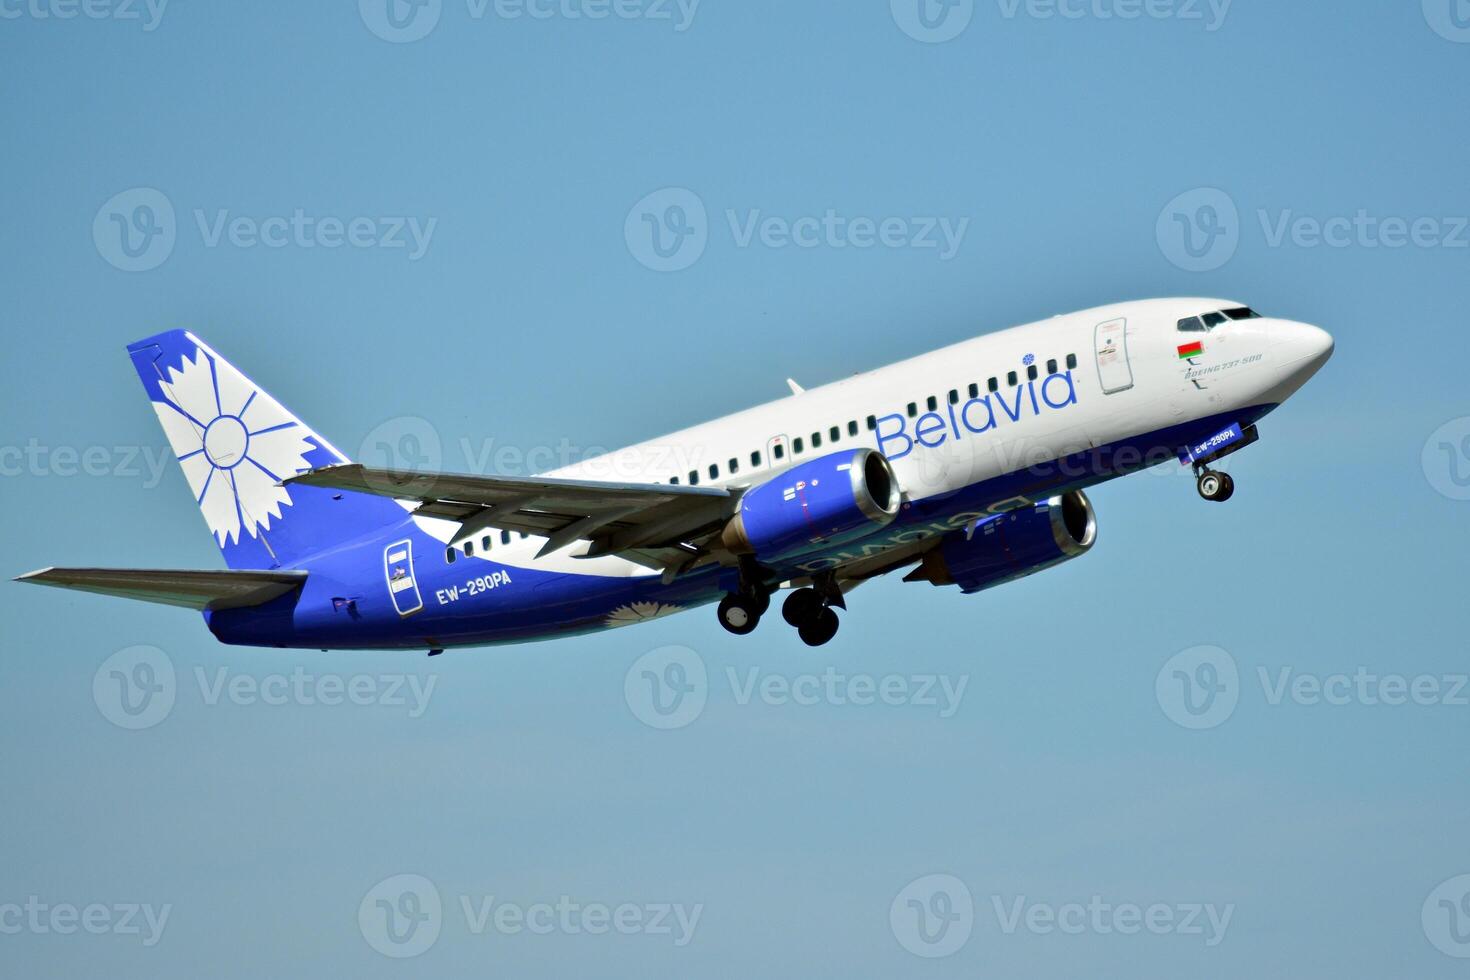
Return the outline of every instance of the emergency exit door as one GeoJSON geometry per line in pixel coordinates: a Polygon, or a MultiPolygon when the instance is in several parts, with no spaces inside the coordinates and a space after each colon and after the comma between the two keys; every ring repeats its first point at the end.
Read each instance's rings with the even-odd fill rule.
{"type": "Polygon", "coordinates": [[[1098,325],[1095,330],[1095,355],[1101,389],[1104,394],[1112,394],[1133,388],[1133,378],[1127,345],[1126,319],[1119,318],[1098,325]]]}
{"type": "Polygon", "coordinates": [[[411,540],[402,540],[388,546],[384,552],[384,567],[388,590],[396,610],[401,617],[408,616],[424,608],[414,572],[411,540]]]}

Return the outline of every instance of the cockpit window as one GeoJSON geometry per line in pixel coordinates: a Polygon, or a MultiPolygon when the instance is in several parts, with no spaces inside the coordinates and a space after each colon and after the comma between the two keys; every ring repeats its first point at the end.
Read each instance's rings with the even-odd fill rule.
{"type": "Polygon", "coordinates": [[[1203,321],[1207,329],[1211,329],[1228,321],[1223,313],[1217,312],[1212,312],[1204,315],[1203,321]]]}
{"type": "Polygon", "coordinates": [[[1206,329],[1203,322],[1200,317],[1190,317],[1178,321],[1178,330],[1185,332],[1202,332],[1206,329]]]}
{"type": "Polygon", "coordinates": [[[1242,320],[1256,318],[1261,318],[1260,314],[1249,308],[1245,307],[1224,310],[1224,314],[1231,320],[1242,320]]]}

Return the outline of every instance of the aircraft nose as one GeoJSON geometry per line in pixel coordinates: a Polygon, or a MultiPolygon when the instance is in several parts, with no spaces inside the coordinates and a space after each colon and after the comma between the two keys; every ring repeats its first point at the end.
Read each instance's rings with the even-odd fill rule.
{"type": "Polygon", "coordinates": [[[1315,372],[1330,358],[1335,348],[1335,340],[1326,330],[1310,324],[1281,320],[1276,326],[1278,340],[1275,346],[1283,348],[1289,362],[1300,365],[1310,372],[1315,372]]]}

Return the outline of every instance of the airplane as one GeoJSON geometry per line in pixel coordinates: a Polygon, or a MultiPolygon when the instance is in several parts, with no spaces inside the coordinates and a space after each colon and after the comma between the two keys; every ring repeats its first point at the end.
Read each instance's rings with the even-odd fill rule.
{"type": "Polygon", "coordinates": [[[536,477],[464,475],[364,466],[349,459],[193,333],[175,329],[130,344],[128,352],[228,569],[218,570],[44,568],[17,580],[199,609],[214,637],[227,644],[312,649],[446,649],[560,637],[637,623],[715,602],[720,625],[737,636],[755,630],[777,592],[786,590],[781,617],[812,647],[832,640],[852,589],[878,576],[907,569],[904,580],[978,593],[1078,557],[1094,546],[1098,522],[1084,489],[1156,465],[1190,466],[1204,501],[1227,501],[1235,482],[1213,464],[1259,439],[1258,422],[1305,384],[1330,359],[1335,341],[1321,327],[1267,316],[1230,300],[1177,297],[1105,306],[984,335],[827,385],[805,389],[790,380],[790,396],[536,477]]]}

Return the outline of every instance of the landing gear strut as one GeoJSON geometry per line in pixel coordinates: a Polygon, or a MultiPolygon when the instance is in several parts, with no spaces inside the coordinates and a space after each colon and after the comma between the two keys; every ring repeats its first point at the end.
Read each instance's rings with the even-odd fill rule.
{"type": "Polygon", "coordinates": [[[1197,485],[1198,492],[1203,499],[1214,502],[1223,502],[1230,499],[1234,491],[1234,483],[1232,478],[1226,473],[1205,469],[1198,474],[1197,485]]]}

